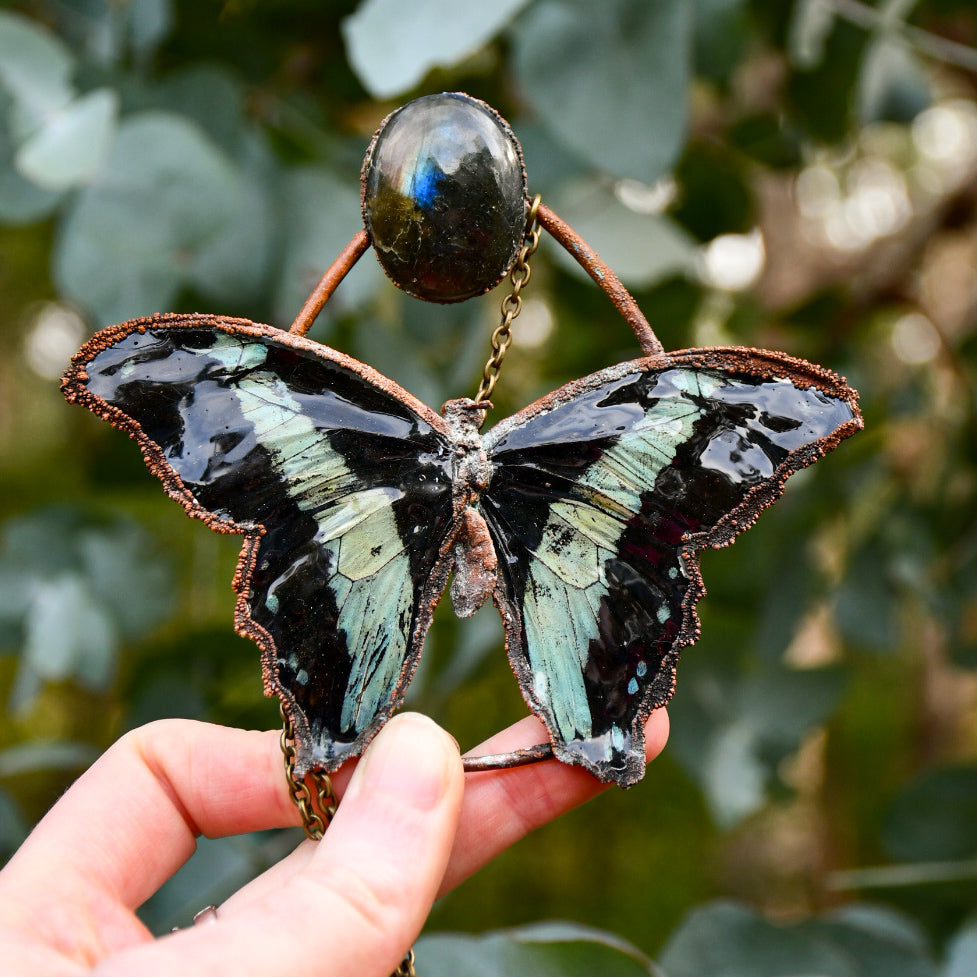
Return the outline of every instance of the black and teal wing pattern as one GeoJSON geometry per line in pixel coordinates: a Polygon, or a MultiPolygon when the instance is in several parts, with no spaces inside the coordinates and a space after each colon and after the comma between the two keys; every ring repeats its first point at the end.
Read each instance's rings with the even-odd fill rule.
{"type": "Polygon", "coordinates": [[[66,395],[125,430],[139,442],[149,466],[186,510],[217,530],[247,535],[234,585],[238,591],[237,628],[262,646],[265,692],[279,694],[295,728],[298,776],[314,767],[332,770],[360,751],[398,705],[417,662],[433,608],[450,569],[440,551],[453,526],[450,449],[439,417],[386,379],[356,361],[298,337],[241,320],[204,316],[164,316],[130,322],[99,334],[77,354],[64,383],[66,395]]]}
{"type": "Polygon", "coordinates": [[[569,385],[498,425],[484,437],[493,475],[480,504],[499,559],[496,599],[505,620],[509,658],[529,705],[546,723],[559,759],[584,766],[601,779],[628,786],[644,776],[644,720],[671,696],[678,651],[697,637],[696,602],[704,592],[695,551],[726,545],[780,494],[785,479],[862,426],[855,393],[836,375],[792,357],[736,348],[670,354],[620,365],[569,385]]]}

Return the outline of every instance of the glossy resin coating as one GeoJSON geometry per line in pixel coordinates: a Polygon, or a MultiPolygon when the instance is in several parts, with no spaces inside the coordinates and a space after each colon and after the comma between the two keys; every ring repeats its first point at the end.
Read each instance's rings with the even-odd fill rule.
{"type": "Polygon", "coordinates": [[[503,617],[510,661],[527,702],[548,728],[557,757],[627,787],[644,775],[643,721],[671,695],[679,650],[697,637],[695,604],[703,592],[696,552],[727,544],[779,495],[786,479],[862,426],[855,393],[836,375],[790,356],[737,348],[686,351],[634,360],[569,384],[480,436],[478,404],[450,401],[440,417],[377,372],[331,349],[267,326],[207,316],[166,316],[126,323],[95,336],[76,356],[64,382],[65,395],[130,433],[170,495],[214,529],[246,535],[237,576],[237,628],[262,646],[266,692],[280,696],[296,730],[297,772],[335,768],[362,749],[400,702],[417,662],[434,607],[454,570],[453,602],[467,616],[491,595],[503,617]]]}
{"type": "Polygon", "coordinates": [[[393,113],[382,123],[367,153],[361,180],[364,221],[379,262],[393,282],[413,296],[437,302],[456,302],[479,294],[497,284],[512,267],[522,242],[526,220],[526,180],[521,151],[508,125],[487,105],[460,93],[421,97],[393,113]]]}

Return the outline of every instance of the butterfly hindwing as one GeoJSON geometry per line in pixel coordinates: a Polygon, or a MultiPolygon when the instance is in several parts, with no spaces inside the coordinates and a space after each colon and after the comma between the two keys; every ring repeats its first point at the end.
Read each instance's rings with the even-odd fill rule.
{"type": "Polygon", "coordinates": [[[496,597],[506,621],[508,654],[528,703],[548,726],[558,757],[626,786],[639,780],[644,770],[643,723],[651,711],[671,697],[678,651],[697,637],[696,603],[703,591],[695,552],[705,547],[726,545],[778,496],[788,475],[815,460],[862,425],[854,392],[830,372],[783,355],[731,348],[666,355],[622,365],[569,385],[498,425],[484,437],[494,475],[481,503],[500,561],[496,597]]]}
{"type": "Polygon", "coordinates": [[[440,418],[379,374],[323,346],[253,323],[207,316],[169,316],[131,322],[98,335],[78,353],[65,381],[65,393],[130,433],[140,443],[150,468],[188,511],[218,530],[247,535],[236,580],[238,629],[261,644],[266,691],[280,694],[296,730],[297,774],[316,766],[331,770],[361,749],[398,705],[415,666],[434,605],[450,572],[440,550],[453,525],[450,449],[440,418]]]}

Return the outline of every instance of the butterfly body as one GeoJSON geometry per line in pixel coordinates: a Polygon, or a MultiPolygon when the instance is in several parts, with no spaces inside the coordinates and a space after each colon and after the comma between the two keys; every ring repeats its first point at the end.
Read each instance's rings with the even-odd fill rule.
{"type": "Polygon", "coordinates": [[[417,663],[434,608],[452,574],[451,598],[458,615],[469,616],[491,596],[503,618],[509,659],[526,701],[547,726],[558,757],[626,787],[643,776],[643,720],[671,695],[678,652],[698,636],[695,604],[703,592],[696,551],[727,544],[781,493],[785,479],[862,426],[854,392],[831,372],[785,355],[733,348],[663,354],[621,364],[567,385],[481,434],[485,404],[449,400],[440,416],[371,368],[319,344],[263,325],[209,316],[163,316],[126,323],[95,336],[77,355],[64,383],[65,393],[134,437],[169,494],[213,528],[246,536],[237,575],[237,629],[261,645],[266,693],[280,695],[296,730],[297,774],[317,766],[330,770],[361,750],[401,701],[417,663]]]}

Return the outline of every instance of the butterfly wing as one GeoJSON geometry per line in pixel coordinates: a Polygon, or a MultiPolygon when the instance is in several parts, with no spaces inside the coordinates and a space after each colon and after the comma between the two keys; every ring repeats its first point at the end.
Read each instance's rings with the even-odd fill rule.
{"type": "Polygon", "coordinates": [[[124,430],[139,442],[150,470],[160,478],[168,493],[213,529],[246,535],[236,577],[238,630],[261,645],[266,694],[279,694],[296,730],[296,773],[316,767],[331,770],[363,748],[398,705],[415,667],[432,612],[451,566],[440,553],[453,524],[449,437],[439,416],[373,370],[325,347],[266,326],[209,316],[167,316],[130,322],[97,335],[76,356],[63,384],[66,395],[124,430]]]}
{"type": "Polygon", "coordinates": [[[670,698],[679,649],[697,638],[696,603],[703,593],[696,550],[727,545],[779,496],[786,479],[862,426],[855,393],[837,376],[803,361],[773,353],[729,348],[671,354],[623,364],[569,385],[498,425],[484,437],[494,474],[480,504],[498,554],[500,572],[495,597],[506,623],[508,654],[526,700],[547,725],[558,757],[628,787],[644,776],[643,725],[649,713],[670,698]]]}

